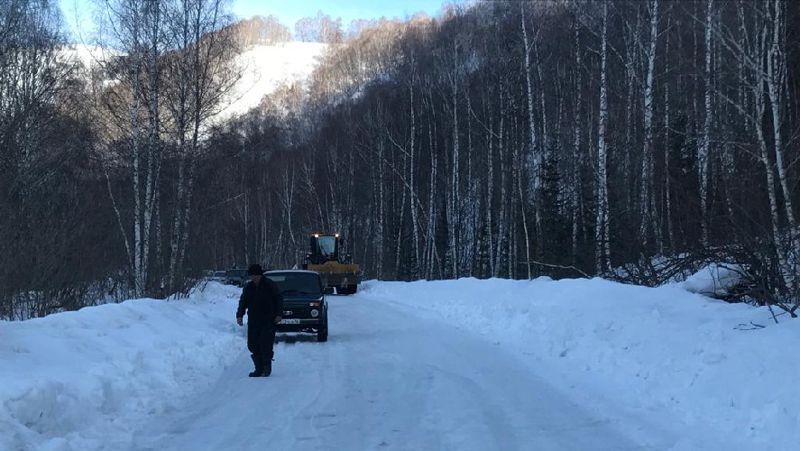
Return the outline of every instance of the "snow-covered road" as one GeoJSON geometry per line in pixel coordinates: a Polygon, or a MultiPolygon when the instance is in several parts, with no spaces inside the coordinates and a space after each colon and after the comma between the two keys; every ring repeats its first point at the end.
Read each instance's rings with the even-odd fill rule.
{"type": "Polygon", "coordinates": [[[795,387],[800,365],[780,343],[797,343],[800,333],[796,319],[770,323],[769,309],[712,301],[675,286],[644,288],[597,279],[551,280],[543,278],[527,281],[465,279],[433,282],[365,282],[358,296],[329,298],[331,334],[327,344],[305,336],[281,336],[272,377],[251,379],[244,329],[235,325],[234,312],[241,289],[209,282],[180,302],[138,299],[18,322],[0,322],[0,451],[153,450],[503,450],[659,450],[682,451],[753,450],[780,451],[797,449],[794,431],[800,431],[800,394],[795,387]]]}
{"type": "Polygon", "coordinates": [[[585,411],[522,362],[487,339],[467,331],[415,315],[410,309],[361,295],[350,297],[329,296],[331,333],[327,344],[302,336],[282,336],[276,347],[276,360],[271,378],[248,379],[251,363],[244,347],[230,350],[241,355],[236,364],[226,369],[210,390],[203,392],[171,414],[159,416],[134,435],[133,449],[290,450],[361,450],[384,449],[413,450],[517,450],[619,450],[648,448],[621,434],[614,421],[585,411]]]}

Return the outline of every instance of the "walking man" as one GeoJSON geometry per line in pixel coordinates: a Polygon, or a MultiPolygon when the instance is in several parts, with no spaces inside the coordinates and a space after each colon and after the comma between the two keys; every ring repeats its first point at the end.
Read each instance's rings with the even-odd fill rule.
{"type": "Polygon", "coordinates": [[[246,312],[248,316],[248,348],[251,353],[255,368],[253,372],[249,373],[250,377],[269,377],[272,370],[273,346],[275,338],[276,325],[280,322],[283,309],[282,295],[277,285],[264,276],[261,266],[253,263],[248,270],[250,281],[244,286],[236,314],[237,325],[243,325],[243,318],[246,312]]]}

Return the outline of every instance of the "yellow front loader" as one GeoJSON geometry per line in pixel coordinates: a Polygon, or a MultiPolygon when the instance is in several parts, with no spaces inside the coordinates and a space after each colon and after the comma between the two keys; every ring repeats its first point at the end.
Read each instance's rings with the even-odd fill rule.
{"type": "Polygon", "coordinates": [[[353,294],[357,292],[358,285],[361,279],[361,271],[359,265],[353,263],[350,254],[343,254],[342,247],[342,239],[338,233],[333,234],[313,233],[310,237],[310,252],[306,254],[302,268],[320,273],[326,291],[331,291],[335,287],[337,294],[353,294]]]}

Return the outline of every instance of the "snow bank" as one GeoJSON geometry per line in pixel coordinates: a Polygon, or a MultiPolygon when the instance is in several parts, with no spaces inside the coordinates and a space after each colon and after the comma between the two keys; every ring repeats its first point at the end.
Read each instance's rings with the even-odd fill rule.
{"type": "Polygon", "coordinates": [[[667,412],[666,418],[744,444],[745,449],[796,449],[796,433],[800,431],[800,392],[797,388],[800,361],[795,357],[800,339],[800,320],[786,320],[775,326],[767,310],[742,304],[729,304],[689,293],[676,285],[653,288],[619,284],[599,279],[554,281],[545,278],[529,281],[463,279],[455,281],[421,282],[367,282],[360,295],[376,300],[383,299],[415,310],[418,314],[443,319],[458,327],[472,330],[515,352],[545,373],[552,369],[553,382],[584,402],[598,401],[606,409],[624,408],[653,418],[655,412],[667,412]]]}
{"type": "Polygon", "coordinates": [[[712,264],[701,269],[696,273],[690,276],[684,281],[678,284],[684,289],[690,292],[710,296],[725,296],[729,294],[729,290],[739,284],[742,278],[741,273],[742,269],[736,265],[712,264]]]}
{"type": "Polygon", "coordinates": [[[242,352],[242,331],[232,320],[240,289],[211,283],[201,292],[195,293],[187,300],[169,302],[145,299],[94,307],[21,322],[0,322],[0,450],[36,449],[61,450],[113,449],[127,448],[136,425],[149,415],[168,415],[181,400],[213,383],[217,375],[242,352]]]}

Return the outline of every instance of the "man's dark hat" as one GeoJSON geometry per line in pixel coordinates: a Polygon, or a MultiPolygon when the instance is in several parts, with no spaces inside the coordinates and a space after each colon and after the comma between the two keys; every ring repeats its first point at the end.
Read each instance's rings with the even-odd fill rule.
{"type": "Polygon", "coordinates": [[[262,267],[258,264],[253,264],[249,266],[248,270],[248,274],[251,275],[263,275],[263,271],[262,267]]]}

